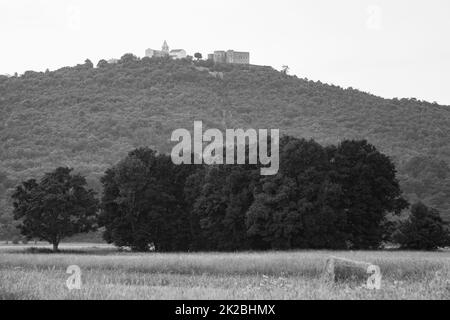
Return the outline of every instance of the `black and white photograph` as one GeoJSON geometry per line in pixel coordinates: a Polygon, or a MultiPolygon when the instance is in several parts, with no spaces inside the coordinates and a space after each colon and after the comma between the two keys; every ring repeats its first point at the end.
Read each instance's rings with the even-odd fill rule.
{"type": "Polygon", "coordinates": [[[446,0],[171,0],[0,0],[0,300],[135,300],[160,303],[161,319],[212,319],[216,318],[287,319],[285,306],[307,300],[450,300],[450,2],[446,0]]]}

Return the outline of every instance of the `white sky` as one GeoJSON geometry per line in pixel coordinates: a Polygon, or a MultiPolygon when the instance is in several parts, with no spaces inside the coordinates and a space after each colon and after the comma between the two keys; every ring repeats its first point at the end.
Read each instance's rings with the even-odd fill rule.
{"type": "Polygon", "coordinates": [[[270,65],[277,69],[288,64],[292,74],[345,87],[351,86],[384,97],[412,97],[450,105],[450,1],[446,0],[194,0],[126,0],[0,0],[0,74],[22,73],[27,70],[44,71],[47,67],[51,70],[81,63],[88,57],[96,64],[99,59],[117,57],[130,52],[142,57],[147,47],[159,49],[165,39],[171,48],[184,48],[192,55],[199,50],[204,56],[216,49],[230,49],[250,51],[252,64],[270,65]]]}

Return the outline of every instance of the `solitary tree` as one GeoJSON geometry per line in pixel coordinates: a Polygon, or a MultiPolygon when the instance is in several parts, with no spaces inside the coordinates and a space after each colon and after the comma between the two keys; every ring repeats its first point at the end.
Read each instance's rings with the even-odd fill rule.
{"type": "Polygon", "coordinates": [[[201,58],[202,60],[202,54],[197,52],[197,53],[194,54],[194,56],[197,60],[198,62],[201,58]]]}
{"type": "Polygon", "coordinates": [[[283,65],[282,68],[281,73],[285,75],[288,75],[289,73],[289,71],[290,69],[288,65],[283,65]]]}
{"type": "Polygon", "coordinates": [[[449,232],[446,228],[446,224],[442,219],[438,211],[428,207],[421,203],[418,203],[412,206],[410,218],[401,224],[399,228],[394,234],[394,241],[398,242],[403,249],[424,250],[434,250],[440,247],[450,245],[450,236],[449,232]]]}
{"type": "Polygon", "coordinates": [[[87,232],[95,230],[96,226],[96,216],[98,205],[94,191],[86,188],[87,183],[84,177],[78,174],[72,174],[72,169],[60,167],[54,171],[46,174],[39,182],[33,179],[27,180],[17,187],[12,197],[14,209],[14,218],[20,222],[19,227],[21,233],[29,239],[36,238],[47,241],[53,245],[53,251],[58,251],[58,245],[63,238],[79,233],[87,232]]]}

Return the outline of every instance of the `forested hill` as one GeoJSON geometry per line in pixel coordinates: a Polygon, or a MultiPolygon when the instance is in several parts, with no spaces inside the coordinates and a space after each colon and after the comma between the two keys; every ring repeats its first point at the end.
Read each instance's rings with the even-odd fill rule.
{"type": "MultiPolygon", "coordinates": [[[[44,73],[28,72],[19,77],[0,77],[0,196],[5,199],[9,189],[25,178],[36,177],[61,165],[71,166],[88,175],[88,180],[95,188],[100,189],[98,179],[107,168],[138,146],[149,146],[163,152],[171,151],[170,135],[174,129],[185,128],[192,130],[194,120],[203,120],[205,126],[223,129],[227,127],[278,128],[284,133],[298,137],[311,137],[323,144],[334,143],[345,138],[365,139],[393,158],[398,168],[403,190],[411,201],[420,199],[437,208],[450,220],[450,107],[409,99],[384,99],[352,89],[346,89],[285,75],[269,67],[224,65],[214,67],[205,62],[178,61],[156,58],[141,60],[126,54],[117,64],[109,64],[102,60],[96,68],[87,60],[85,64],[44,73]]],[[[2,204],[0,210],[6,210],[9,206],[2,204]]]]}

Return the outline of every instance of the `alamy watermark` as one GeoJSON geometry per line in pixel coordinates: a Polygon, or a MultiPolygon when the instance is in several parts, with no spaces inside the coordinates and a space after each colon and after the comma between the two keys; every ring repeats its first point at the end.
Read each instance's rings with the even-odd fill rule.
{"type": "Polygon", "coordinates": [[[279,129],[270,129],[270,135],[267,129],[261,129],[257,130],[253,129],[225,129],[225,138],[221,131],[217,129],[209,129],[203,132],[203,125],[202,121],[194,121],[193,140],[191,133],[186,129],[178,129],[173,132],[171,138],[171,142],[179,142],[172,150],[171,155],[173,163],[177,165],[184,164],[205,164],[209,165],[220,164],[256,164],[261,164],[261,175],[274,175],[278,173],[279,167],[279,129]],[[210,143],[204,147],[204,142],[210,143]],[[226,153],[224,158],[224,149],[226,153]]]}
{"type": "Polygon", "coordinates": [[[383,27],[383,11],[381,7],[377,5],[371,5],[367,7],[366,11],[368,16],[366,22],[366,26],[369,30],[378,31],[382,29],[383,27]]]}
{"type": "Polygon", "coordinates": [[[67,268],[66,272],[67,274],[71,274],[66,281],[66,285],[67,287],[70,291],[75,290],[80,290],[82,285],[81,274],[81,270],[79,266],[75,265],[72,265],[67,268]]]}
{"type": "Polygon", "coordinates": [[[380,267],[376,265],[370,265],[367,269],[367,273],[370,274],[370,275],[367,280],[366,284],[366,288],[370,290],[380,290],[381,288],[381,282],[382,278],[381,271],[380,267]]]}

